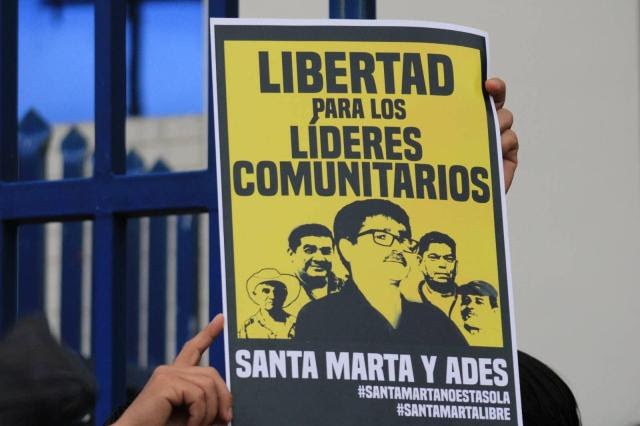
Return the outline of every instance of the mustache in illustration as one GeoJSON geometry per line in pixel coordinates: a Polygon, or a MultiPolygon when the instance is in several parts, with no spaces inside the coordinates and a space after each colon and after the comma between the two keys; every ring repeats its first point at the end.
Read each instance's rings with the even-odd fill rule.
{"type": "Polygon", "coordinates": [[[329,261],[319,261],[313,260],[309,262],[306,265],[307,269],[309,267],[322,268],[327,270],[331,269],[331,262],[329,261]]]}
{"type": "Polygon", "coordinates": [[[391,262],[400,263],[404,266],[407,266],[407,261],[405,257],[402,253],[398,252],[392,252],[391,254],[385,257],[384,262],[391,262]]]}

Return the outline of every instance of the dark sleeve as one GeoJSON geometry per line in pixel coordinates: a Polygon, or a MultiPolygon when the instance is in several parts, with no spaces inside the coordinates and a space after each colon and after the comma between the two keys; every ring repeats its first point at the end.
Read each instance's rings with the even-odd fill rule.
{"type": "MultiPolygon", "coordinates": [[[[465,338],[460,330],[450,318],[443,314],[439,316],[441,324],[441,329],[443,332],[443,337],[444,343],[448,346],[454,346],[458,347],[462,346],[466,347],[468,344],[465,338]]],[[[439,309],[437,313],[441,313],[439,309]]]]}
{"type": "Polygon", "coordinates": [[[299,340],[317,340],[319,331],[320,332],[317,319],[318,317],[315,307],[316,302],[312,301],[303,307],[298,314],[295,326],[295,335],[294,339],[299,340]]]}
{"type": "Polygon", "coordinates": [[[103,426],[107,426],[111,425],[117,421],[124,413],[129,406],[133,401],[135,398],[135,396],[130,396],[132,397],[129,397],[124,405],[118,407],[110,416],[105,422],[103,426]]]}
{"type": "MultiPolygon", "coordinates": [[[[464,347],[468,346],[467,342],[462,333],[452,320],[439,309],[428,301],[418,306],[418,308],[426,316],[422,318],[426,324],[430,324],[430,327],[423,327],[423,330],[430,335],[429,339],[433,339],[433,342],[444,346],[459,347],[464,347]]],[[[411,304],[412,308],[416,306],[415,304],[411,304]]]]}
{"type": "Polygon", "coordinates": [[[469,346],[464,336],[460,330],[453,322],[454,321],[449,320],[450,326],[451,324],[452,332],[451,330],[452,341],[451,345],[454,346],[469,346]]]}

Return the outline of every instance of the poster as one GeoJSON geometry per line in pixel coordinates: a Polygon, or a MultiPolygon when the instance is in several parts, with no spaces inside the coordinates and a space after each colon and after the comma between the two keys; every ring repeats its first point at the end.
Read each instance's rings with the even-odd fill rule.
{"type": "Polygon", "coordinates": [[[493,102],[483,89],[488,67],[487,34],[473,29],[434,23],[367,21],[278,21],[213,19],[211,28],[214,107],[224,302],[226,321],[226,377],[234,398],[234,425],[282,425],[431,424],[435,425],[520,424],[516,356],[499,139],[493,102]]]}

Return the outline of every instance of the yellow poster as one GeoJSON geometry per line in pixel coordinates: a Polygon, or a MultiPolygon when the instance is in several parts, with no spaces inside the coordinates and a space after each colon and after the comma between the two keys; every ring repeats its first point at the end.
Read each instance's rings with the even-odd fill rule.
{"type": "Polygon", "coordinates": [[[234,394],[235,424],[323,424],[338,413],[343,425],[371,421],[383,424],[441,424],[442,419],[458,419],[469,425],[490,420],[505,424],[518,424],[512,324],[510,308],[498,134],[495,127],[495,108],[482,86],[487,76],[487,36],[475,30],[443,25],[374,22],[274,21],[213,20],[212,41],[220,218],[227,329],[227,377],[234,394]],[[285,414],[265,418],[264,408],[284,407],[285,414]]]}

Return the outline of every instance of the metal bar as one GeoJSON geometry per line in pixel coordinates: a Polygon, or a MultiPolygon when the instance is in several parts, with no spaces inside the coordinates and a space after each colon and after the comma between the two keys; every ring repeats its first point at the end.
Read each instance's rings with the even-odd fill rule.
{"type": "Polygon", "coordinates": [[[130,215],[168,214],[188,212],[201,212],[206,211],[209,197],[216,191],[212,186],[210,174],[205,171],[195,172],[162,173],[134,176],[117,176],[113,181],[113,207],[114,211],[126,213],[130,215]]]}
{"type": "Polygon", "coordinates": [[[198,215],[182,215],[177,218],[177,305],[176,334],[176,347],[177,353],[182,347],[197,331],[197,296],[198,274],[198,215]]]}
{"type": "Polygon", "coordinates": [[[44,247],[44,230],[43,225],[35,224],[28,224],[18,226],[18,317],[22,317],[37,313],[43,312],[44,308],[44,262],[45,258],[44,247]]]}
{"type": "Polygon", "coordinates": [[[14,219],[25,223],[61,220],[75,220],[90,219],[95,210],[95,196],[91,179],[69,179],[64,181],[18,182],[5,184],[0,187],[0,197],[4,202],[0,204],[0,217],[4,219],[14,219]]]}
{"type": "MultiPolygon", "coordinates": [[[[18,176],[17,119],[17,47],[18,17],[17,0],[5,0],[0,2],[0,192],[4,181],[15,181],[18,176]]],[[[0,333],[4,334],[13,324],[16,318],[17,290],[17,226],[13,223],[5,221],[0,221],[0,333]]]]}
{"type": "Polygon", "coordinates": [[[96,424],[104,424],[116,407],[122,406],[125,400],[126,360],[125,340],[126,314],[126,270],[126,219],[105,214],[96,217],[93,227],[93,251],[92,332],[92,355],[95,362],[95,370],[100,389],[96,407],[96,424]]]}
{"type": "Polygon", "coordinates": [[[238,0],[209,0],[209,11],[210,9],[209,17],[222,17],[237,18],[239,14],[238,0]]]}
{"type": "Polygon", "coordinates": [[[51,135],[51,127],[35,110],[29,110],[20,122],[18,128],[18,144],[20,164],[19,173],[19,179],[23,181],[38,180],[44,179],[45,173],[45,158],[51,135]]]}
{"type": "Polygon", "coordinates": [[[126,0],[96,0],[95,5],[95,143],[95,156],[94,173],[96,177],[108,177],[112,174],[121,174],[126,172],[125,124],[126,110],[126,67],[125,44],[126,0]]]}
{"type": "Polygon", "coordinates": [[[1,299],[0,310],[0,334],[4,335],[7,330],[15,323],[17,311],[17,224],[3,221],[0,224],[0,295],[1,299]]]}
{"type": "Polygon", "coordinates": [[[206,212],[211,199],[215,199],[215,182],[211,173],[204,171],[159,174],[131,175],[116,176],[108,181],[96,186],[94,179],[71,179],[55,181],[6,183],[0,186],[0,218],[4,220],[12,219],[22,222],[40,222],[58,220],[78,220],[91,219],[97,207],[108,209],[112,212],[129,216],[206,212]]]}
{"type": "Polygon", "coordinates": [[[96,405],[96,424],[103,424],[115,408],[123,403],[125,398],[126,358],[125,322],[126,318],[126,277],[125,273],[126,249],[126,220],[112,215],[113,209],[111,198],[114,194],[113,175],[126,173],[125,119],[126,115],[126,51],[125,46],[126,26],[126,0],[96,0],[94,13],[95,19],[95,133],[94,178],[84,195],[95,213],[93,244],[92,337],[97,379],[101,390],[96,405]]]}
{"type": "Polygon", "coordinates": [[[129,114],[133,116],[137,116],[141,113],[140,90],[140,79],[141,75],[139,66],[141,53],[141,45],[140,41],[142,20],[140,20],[141,4],[141,0],[128,0],[130,31],[130,45],[131,51],[129,73],[129,114]]]}
{"type": "Polygon", "coordinates": [[[139,306],[140,272],[140,219],[133,218],[128,220],[127,229],[127,251],[128,255],[126,276],[127,306],[127,349],[127,364],[137,366],[139,362],[139,326],[138,328],[140,310],[139,306]]]}
{"type": "MultiPolygon", "coordinates": [[[[149,231],[149,254],[148,275],[149,279],[148,304],[148,366],[154,366],[166,363],[166,339],[167,285],[167,220],[165,216],[150,218],[149,231]]],[[[167,173],[170,168],[161,160],[155,164],[149,173],[167,173]]]]}
{"type": "MultiPolygon", "coordinates": [[[[83,227],[82,222],[76,221],[63,224],[62,229],[62,263],[61,286],[61,333],[63,341],[70,347],[79,352],[81,348],[81,312],[82,290],[83,227]]],[[[62,141],[61,146],[63,161],[63,178],[75,178],[82,177],[84,173],[84,165],[87,153],[87,144],[85,139],[76,128],[72,128],[62,141]]]]}
{"type": "MultiPolygon", "coordinates": [[[[18,228],[18,315],[20,317],[43,311],[44,303],[44,262],[45,258],[44,245],[44,227],[40,225],[23,225],[18,228]]],[[[18,130],[18,144],[20,164],[19,171],[19,179],[23,181],[37,181],[45,178],[45,158],[51,134],[51,128],[34,110],[30,110],[20,122],[18,130]]]]}
{"type": "MultiPolygon", "coordinates": [[[[127,253],[128,253],[126,273],[127,277],[127,326],[127,361],[128,365],[134,368],[139,364],[139,320],[140,316],[139,297],[140,284],[139,280],[140,276],[140,219],[134,218],[129,218],[127,224],[127,253]]],[[[127,174],[140,174],[144,172],[144,163],[141,157],[134,150],[127,155],[127,174]]],[[[132,383],[128,380],[128,386],[132,383]]]]}
{"type": "Polygon", "coordinates": [[[3,181],[13,181],[17,179],[18,175],[17,121],[17,44],[18,22],[17,0],[2,0],[0,4],[0,186],[3,181]]]}
{"type": "Polygon", "coordinates": [[[376,0],[330,0],[330,18],[335,19],[376,19],[376,0]]]}
{"type": "Polygon", "coordinates": [[[167,281],[167,217],[155,217],[150,219],[149,230],[149,270],[148,275],[149,279],[148,304],[148,365],[152,367],[166,363],[166,325],[167,281]]]}
{"type": "Polygon", "coordinates": [[[82,290],[83,226],[82,222],[71,222],[63,224],[62,231],[62,262],[61,285],[61,336],[63,341],[71,348],[78,352],[81,350],[81,318],[82,290]]]}

